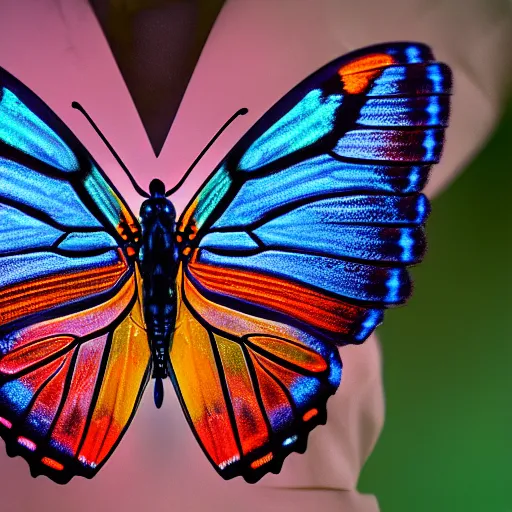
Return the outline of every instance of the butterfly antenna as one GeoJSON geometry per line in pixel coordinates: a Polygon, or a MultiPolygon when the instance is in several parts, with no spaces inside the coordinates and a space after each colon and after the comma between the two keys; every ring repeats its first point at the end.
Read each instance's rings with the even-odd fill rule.
{"type": "Polygon", "coordinates": [[[139,195],[143,197],[150,198],[150,194],[142,189],[138,184],[128,169],[114,149],[105,137],[91,118],[82,106],[78,102],[74,101],[72,103],[72,107],[80,111],[85,117],[89,122],[104,143],[110,151],[129,178],[133,186],[139,195]]]}
{"type": "Polygon", "coordinates": [[[223,125],[197,157],[180,180],[177,185],[167,191],[165,194],[166,198],[171,195],[177,191],[183,184],[192,171],[200,160],[217,139],[222,133],[238,116],[248,114],[248,108],[241,108],[231,116],[231,118],[223,125]]]}

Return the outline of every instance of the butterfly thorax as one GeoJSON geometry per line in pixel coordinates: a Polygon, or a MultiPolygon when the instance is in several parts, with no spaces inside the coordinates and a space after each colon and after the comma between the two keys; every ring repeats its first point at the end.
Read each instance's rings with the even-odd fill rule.
{"type": "Polygon", "coordinates": [[[156,380],[155,387],[155,402],[158,408],[163,401],[163,390],[161,381],[167,377],[168,359],[169,349],[175,325],[177,307],[176,284],[176,278],[178,266],[178,254],[175,239],[175,209],[171,202],[165,198],[163,183],[158,180],[153,180],[150,190],[152,196],[141,205],[140,214],[142,233],[142,242],[139,253],[139,258],[143,280],[143,307],[149,342],[153,358],[153,376],[156,380]]]}

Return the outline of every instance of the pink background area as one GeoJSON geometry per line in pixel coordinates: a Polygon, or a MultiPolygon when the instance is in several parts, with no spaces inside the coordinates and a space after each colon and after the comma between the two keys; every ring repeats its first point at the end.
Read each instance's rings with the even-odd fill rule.
{"type": "MultiPolygon", "coordinates": [[[[133,191],[128,180],[82,116],[69,105],[76,99],[86,108],[144,188],[154,176],[173,186],[218,128],[240,107],[248,107],[249,114],[237,120],[204,158],[175,199],[178,212],[232,145],[273,103],[306,76],[330,60],[353,49],[382,41],[409,39],[430,43],[439,59],[446,61],[454,69],[456,88],[452,124],[442,165],[437,167],[429,187],[430,193],[447,182],[483,141],[494,123],[501,95],[502,69],[485,56],[504,46],[507,28],[476,2],[444,2],[443,8],[431,8],[422,0],[379,2],[360,0],[351,3],[333,0],[229,0],[215,24],[160,157],[156,159],[97,21],[85,0],[0,0],[0,65],[22,80],[49,104],[87,147],[137,213],[140,199],[133,191]],[[457,22],[476,44],[473,52],[467,52],[452,28],[457,22]],[[499,23],[492,38],[484,37],[490,23],[499,23]]],[[[129,431],[112,458],[93,481],[76,478],[67,487],[58,487],[45,478],[31,479],[27,465],[21,458],[11,459],[0,449],[0,491],[2,511],[57,511],[224,510],[341,510],[345,512],[378,510],[374,498],[360,496],[354,491],[361,467],[376,442],[384,416],[378,343],[374,336],[362,346],[343,348],[344,375],[339,392],[329,402],[329,422],[312,433],[307,455],[290,455],[280,476],[268,476],[255,487],[240,481],[223,482],[206,460],[187,425],[169,382],[163,409],[156,411],[149,388],[129,431]],[[315,489],[294,492],[290,488],[315,489]]]]}

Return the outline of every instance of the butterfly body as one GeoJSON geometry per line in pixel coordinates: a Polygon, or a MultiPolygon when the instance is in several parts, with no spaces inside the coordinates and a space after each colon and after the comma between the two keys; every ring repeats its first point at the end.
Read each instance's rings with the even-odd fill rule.
{"type": "Polygon", "coordinates": [[[176,319],[177,304],[176,278],[178,270],[178,247],[176,241],[176,213],[172,202],[165,197],[165,189],[162,181],[154,179],[150,186],[151,197],[142,203],[140,210],[140,220],[142,231],[142,241],[138,257],[143,279],[143,304],[144,318],[153,361],[153,376],[156,380],[154,398],[158,409],[162,405],[163,393],[162,380],[168,376],[168,356],[176,319]]]}

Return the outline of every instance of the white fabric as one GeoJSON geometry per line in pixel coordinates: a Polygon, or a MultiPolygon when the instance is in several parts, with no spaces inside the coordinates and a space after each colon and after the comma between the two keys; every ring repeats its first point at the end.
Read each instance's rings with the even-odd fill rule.
{"type": "MultiPolygon", "coordinates": [[[[482,144],[497,120],[506,81],[510,74],[511,18],[506,0],[483,1],[379,0],[228,0],[212,30],[161,155],[156,159],[120,74],[89,4],[84,0],[0,0],[0,65],[22,80],[50,105],[86,146],[137,212],[140,201],[113,159],[81,115],[69,106],[74,99],[82,103],[143,186],[156,176],[172,186],[223,122],[241,106],[249,107],[250,113],[236,122],[204,158],[176,200],[179,211],[208,174],[235,142],[270,106],[300,80],[330,60],[353,49],[378,42],[405,39],[425,42],[432,46],[437,57],[452,66],[455,79],[452,120],[442,164],[436,167],[428,189],[431,194],[446,185],[482,144]]],[[[285,462],[281,475],[268,475],[254,487],[238,479],[225,483],[212,469],[192,435],[169,384],[163,410],[157,411],[148,391],[132,425],[115,454],[94,480],[74,479],[66,488],[58,488],[44,477],[32,481],[26,463],[19,458],[11,460],[0,450],[0,495],[3,510],[26,511],[197,510],[341,510],[345,512],[377,512],[376,499],[355,492],[359,472],[377,440],[384,418],[380,352],[375,336],[361,346],[341,349],[344,371],[342,385],[328,405],[328,424],[313,431],[306,455],[292,454],[285,462]]]]}

